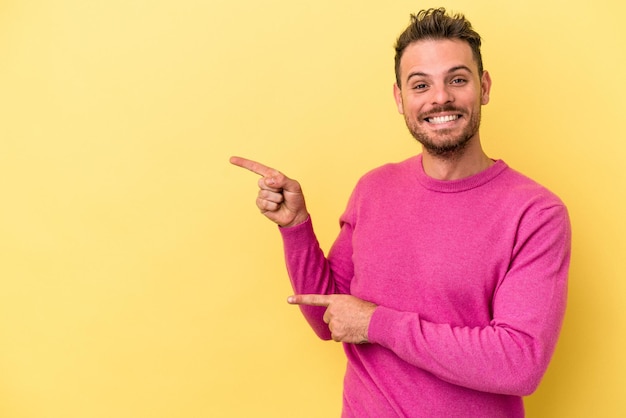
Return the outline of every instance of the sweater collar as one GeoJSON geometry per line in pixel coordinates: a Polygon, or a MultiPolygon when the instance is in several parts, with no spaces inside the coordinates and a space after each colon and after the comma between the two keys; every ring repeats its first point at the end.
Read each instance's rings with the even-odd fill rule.
{"type": "Polygon", "coordinates": [[[454,180],[440,180],[432,178],[425,173],[422,162],[422,153],[412,159],[414,171],[417,175],[417,179],[421,185],[427,189],[438,192],[451,193],[462,192],[479,187],[492,180],[508,168],[507,164],[502,160],[495,160],[493,165],[486,169],[476,174],[465,178],[454,180]]]}

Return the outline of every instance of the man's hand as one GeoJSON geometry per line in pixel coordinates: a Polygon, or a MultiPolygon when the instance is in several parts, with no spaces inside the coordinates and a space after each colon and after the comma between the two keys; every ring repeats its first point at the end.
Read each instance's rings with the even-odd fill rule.
{"type": "Polygon", "coordinates": [[[357,344],[368,343],[368,331],[370,320],[377,305],[360,299],[350,295],[319,295],[311,294],[309,295],[295,295],[288,298],[288,303],[298,305],[321,306],[327,308],[323,318],[324,322],[328,324],[330,330],[334,341],[357,344]]]}
{"type": "Polygon", "coordinates": [[[280,226],[285,227],[293,226],[305,222],[309,216],[307,211],[303,194],[299,183],[276,170],[254,161],[239,157],[231,157],[230,162],[234,165],[247,169],[263,177],[258,182],[259,190],[256,203],[262,214],[280,226]]]}

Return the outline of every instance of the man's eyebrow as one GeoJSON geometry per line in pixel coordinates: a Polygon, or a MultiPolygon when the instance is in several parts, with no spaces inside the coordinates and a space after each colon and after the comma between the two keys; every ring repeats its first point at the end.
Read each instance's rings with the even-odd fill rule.
{"type": "Polygon", "coordinates": [[[417,71],[409,74],[406,80],[407,80],[407,82],[413,77],[417,76],[418,77],[428,77],[430,76],[426,73],[418,71],[417,71]]]}
{"type": "Polygon", "coordinates": [[[448,73],[452,73],[461,70],[468,71],[466,72],[472,73],[472,70],[468,67],[464,65],[460,65],[450,68],[448,71],[448,73]]]}
{"type": "MultiPolygon", "coordinates": [[[[448,74],[456,72],[461,70],[469,72],[471,75],[472,71],[468,66],[463,65],[459,65],[457,66],[451,67],[447,72],[448,74]]],[[[421,71],[416,71],[411,73],[410,73],[407,78],[407,82],[413,77],[417,76],[418,77],[429,77],[429,74],[426,73],[421,71]]]]}

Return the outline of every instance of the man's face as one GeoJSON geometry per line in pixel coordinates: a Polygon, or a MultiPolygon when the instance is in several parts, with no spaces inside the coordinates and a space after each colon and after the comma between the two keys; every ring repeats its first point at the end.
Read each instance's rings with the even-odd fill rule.
{"type": "Polygon", "coordinates": [[[478,131],[480,123],[481,105],[488,104],[491,81],[488,73],[484,71],[481,79],[478,74],[478,68],[469,45],[463,40],[423,40],[410,44],[405,50],[400,63],[400,74],[401,86],[394,85],[394,94],[399,113],[404,115],[407,126],[412,135],[423,145],[426,151],[434,155],[445,157],[457,155],[462,152],[470,141],[478,141],[478,131]]]}

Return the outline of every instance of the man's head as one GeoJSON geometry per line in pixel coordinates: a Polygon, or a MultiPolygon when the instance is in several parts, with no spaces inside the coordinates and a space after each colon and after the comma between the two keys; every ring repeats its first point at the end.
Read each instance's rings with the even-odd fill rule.
{"type": "Polygon", "coordinates": [[[468,43],[472,51],[474,59],[477,65],[479,78],[483,72],[482,58],[480,49],[481,45],[481,39],[479,34],[473,30],[470,22],[461,14],[447,14],[444,8],[433,9],[423,10],[416,14],[412,15],[410,24],[398,38],[395,47],[395,69],[396,81],[399,87],[401,87],[400,63],[405,50],[410,44],[422,40],[458,39],[468,43]]]}
{"type": "Polygon", "coordinates": [[[398,110],[404,116],[408,129],[430,155],[448,159],[463,156],[468,149],[480,151],[479,129],[481,114],[481,106],[488,103],[491,84],[490,73],[483,71],[480,54],[480,37],[461,15],[447,16],[444,9],[430,9],[412,16],[412,22],[398,40],[396,51],[396,73],[397,81],[394,87],[394,95],[398,110]]]}

